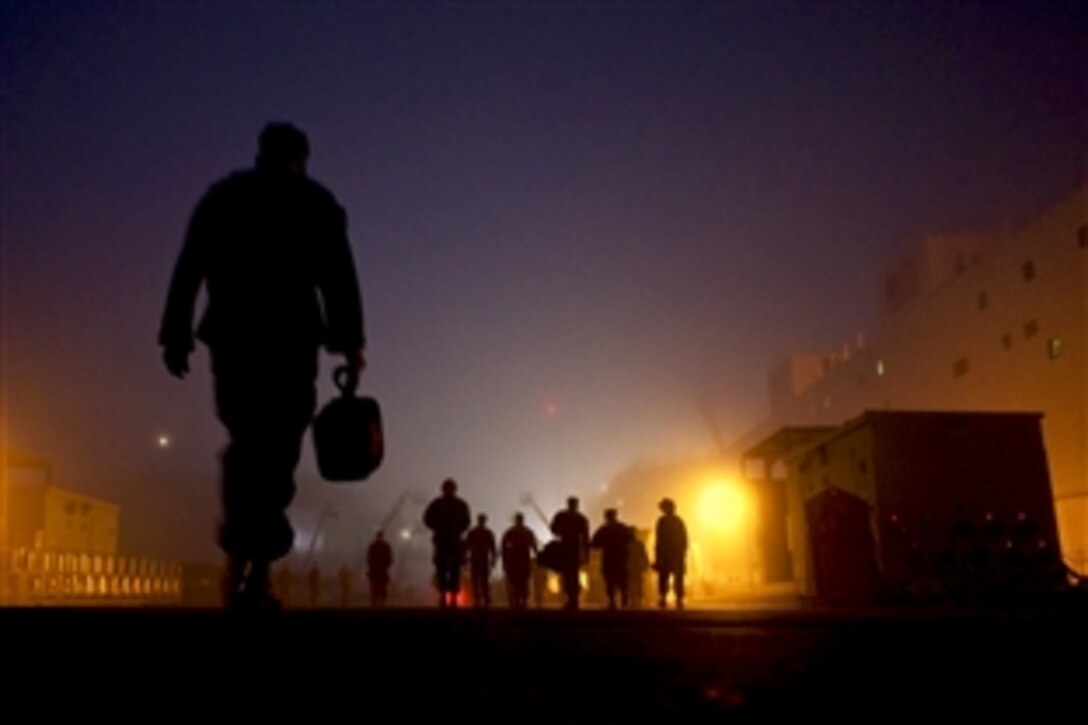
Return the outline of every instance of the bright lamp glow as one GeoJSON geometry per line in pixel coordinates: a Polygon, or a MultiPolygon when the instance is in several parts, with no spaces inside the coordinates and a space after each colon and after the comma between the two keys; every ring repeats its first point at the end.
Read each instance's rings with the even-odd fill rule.
{"type": "Polygon", "coordinates": [[[756,509],[751,492],[729,476],[714,473],[697,482],[692,491],[691,506],[690,551],[693,581],[700,580],[705,586],[726,587],[753,582],[752,538],[756,509]]]}
{"type": "Polygon", "coordinates": [[[749,503],[746,495],[740,486],[730,481],[719,480],[712,483],[703,490],[698,502],[698,519],[709,534],[728,535],[738,533],[749,514],[749,503]]]}

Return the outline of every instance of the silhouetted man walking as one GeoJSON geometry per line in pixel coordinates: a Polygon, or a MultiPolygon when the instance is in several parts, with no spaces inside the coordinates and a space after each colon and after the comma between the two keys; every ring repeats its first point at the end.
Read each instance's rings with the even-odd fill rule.
{"type": "Polygon", "coordinates": [[[565,607],[570,610],[578,610],[580,590],[579,572],[582,565],[588,560],[589,532],[589,524],[585,516],[579,512],[579,501],[577,497],[568,497],[567,508],[559,512],[554,516],[550,526],[552,533],[558,538],[561,548],[560,574],[566,599],[565,607]]]}
{"type": "Polygon", "coordinates": [[[474,605],[478,607],[489,607],[491,603],[490,588],[490,575],[497,559],[497,549],[495,537],[492,531],[486,526],[487,516],[481,513],[477,517],[477,525],[470,530],[465,539],[465,545],[469,561],[469,568],[473,591],[473,597],[474,605]]]}
{"type": "Polygon", "coordinates": [[[524,514],[516,513],[514,523],[503,535],[501,543],[501,553],[507,588],[509,607],[516,609],[525,609],[528,603],[530,579],[533,566],[533,559],[537,552],[537,542],[534,532],[524,524],[524,514]]]}
{"type": "Polygon", "coordinates": [[[670,498],[664,498],[659,505],[662,514],[657,521],[655,533],[655,559],[654,566],[658,574],[659,606],[665,609],[671,580],[677,609],[683,609],[685,564],[688,541],[685,524],[675,512],[675,504],[670,498]]]}
{"type": "Polygon", "coordinates": [[[207,306],[194,336],[210,349],[217,415],[228,430],[229,442],[222,455],[222,518],[217,541],[228,557],[223,589],[228,606],[245,608],[277,606],[268,583],[270,563],[291,551],[294,534],[285,512],[295,493],[294,472],[299,459],[302,438],[314,412],[319,347],[345,356],[350,369],[357,375],[365,365],[362,306],[353,257],[346,233],[346,214],[331,192],[305,174],[310,149],[306,136],[292,125],[268,124],[261,134],[255,169],[236,172],[212,186],[196,206],[173,274],[159,335],[166,367],[173,376],[184,378],[194,346],[193,315],[199,288],[206,284],[207,306]]]}
{"type": "Polygon", "coordinates": [[[609,610],[616,609],[616,599],[617,593],[624,607],[628,604],[627,586],[629,547],[632,535],[629,527],[619,521],[616,509],[608,509],[604,511],[605,522],[594,533],[590,543],[591,547],[601,549],[601,563],[602,575],[605,583],[609,610]]]}
{"type": "Polygon", "coordinates": [[[393,552],[382,531],[378,531],[368,549],[367,556],[367,575],[370,588],[372,606],[379,607],[386,605],[388,595],[388,587],[390,580],[390,569],[393,563],[393,552]]]}
{"type": "Polygon", "coordinates": [[[456,495],[457,485],[453,479],[446,479],[441,486],[442,495],[431,502],[424,512],[423,522],[432,532],[437,585],[439,590],[441,607],[455,607],[460,589],[460,582],[462,559],[462,536],[471,523],[471,515],[468,505],[456,495]]]}
{"type": "Polygon", "coordinates": [[[316,606],[321,603],[323,576],[321,570],[318,564],[314,562],[308,573],[309,600],[310,606],[316,606]]]}

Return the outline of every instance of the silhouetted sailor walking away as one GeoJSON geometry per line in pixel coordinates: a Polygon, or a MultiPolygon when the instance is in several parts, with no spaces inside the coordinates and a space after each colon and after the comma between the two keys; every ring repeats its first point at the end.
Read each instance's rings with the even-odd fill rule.
{"type": "Polygon", "coordinates": [[[305,135],[290,124],[270,124],[261,132],[255,168],[234,173],[211,187],[196,206],[171,281],[159,335],[165,366],[179,379],[187,374],[195,337],[210,350],[217,415],[228,431],[229,442],[221,457],[222,518],[217,541],[228,557],[223,586],[227,605],[239,608],[263,608],[279,606],[269,587],[269,565],[292,550],[294,534],[285,512],[295,493],[294,472],[299,460],[302,438],[314,412],[319,347],[343,356],[355,376],[365,367],[362,304],[352,252],[346,234],[346,213],[329,190],[305,175],[310,146],[305,135]],[[207,305],[194,336],[193,325],[195,303],[202,284],[207,288],[207,305]]]}
{"type": "Polygon", "coordinates": [[[469,569],[473,592],[473,604],[478,607],[489,607],[491,603],[490,584],[490,576],[497,559],[497,548],[494,534],[487,526],[487,515],[480,513],[477,517],[477,525],[470,530],[465,538],[465,547],[469,561],[469,569]]]}
{"type": "Polygon", "coordinates": [[[309,602],[310,606],[316,606],[321,603],[322,593],[323,575],[318,564],[315,561],[308,572],[309,602]]]}
{"type": "Polygon", "coordinates": [[[340,587],[341,601],[341,606],[345,607],[350,606],[352,600],[354,585],[354,575],[350,568],[347,564],[343,564],[338,571],[338,578],[340,587]]]}
{"type": "Polygon", "coordinates": [[[514,609],[525,609],[528,603],[530,582],[535,556],[537,552],[537,542],[534,532],[524,524],[524,514],[516,513],[513,525],[504,532],[501,542],[501,554],[506,581],[509,606],[514,609]]]}
{"type": "Polygon", "coordinates": [[[390,569],[393,563],[393,552],[382,531],[378,531],[368,549],[367,556],[367,576],[370,588],[372,606],[379,607],[386,605],[388,595],[388,587],[390,580],[390,569]]]}
{"type": "Polygon", "coordinates": [[[605,522],[594,533],[590,543],[591,547],[601,550],[601,571],[605,584],[609,610],[616,609],[616,598],[618,594],[624,608],[628,605],[628,567],[629,547],[632,536],[630,528],[618,520],[618,514],[616,509],[611,508],[604,511],[605,522]]]}
{"type": "Polygon", "coordinates": [[[572,496],[567,499],[567,508],[559,512],[553,517],[550,527],[553,534],[557,537],[560,547],[559,572],[566,597],[565,608],[571,610],[578,610],[581,585],[579,579],[580,567],[588,561],[588,550],[590,537],[588,520],[579,511],[579,499],[572,496]]]}
{"type": "Polygon", "coordinates": [[[441,486],[442,495],[432,501],[425,510],[423,519],[426,526],[431,530],[434,550],[434,562],[441,607],[456,607],[459,592],[462,560],[462,536],[471,523],[471,515],[468,505],[456,495],[457,485],[453,479],[446,479],[441,486]]]}
{"type": "Polygon", "coordinates": [[[684,600],[684,576],[688,541],[686,527],[683,521],[675,512],[675,503],[668,497],[660,502],[659,507],[662,513],[657,522],[655,532],[655,559],[654,566],[658,574],[659,607],[665,608],[670,587],[670,578],[677,609],[682,609],[684,600]]]}

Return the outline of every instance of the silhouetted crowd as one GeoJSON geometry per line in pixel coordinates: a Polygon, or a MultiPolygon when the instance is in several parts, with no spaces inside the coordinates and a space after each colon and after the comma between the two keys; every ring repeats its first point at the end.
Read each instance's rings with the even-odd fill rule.
{"type": "MultiPolygon", "coordinates": [[[[687,529],[672,500],[663,498],[654,530],[652,559],[646,545],[650,532],[620,521],[617,509],[605,509],[602,523],[593,531],[575,496],[548,521],[551,538],[542,544],[521,511],[514,514],[511,523],[500,536],[490,529],[488,514],[476,513],[474,523],[470,506],[458,494],[458,485],[452,478],[442,482],[440,495],[429,502],[422,514],[422,524],[431,532],[433,581],[441,608],[492,607],[496,570],[500,570],[508,607],[517,610],[544,606],[550,594],[559,595],[564,609],[579,610],[589,587],[598,585],[607,609],[644,607],[649,572],[656,572],[659,608],[667,608],[671,600],[676,609],[683,609],[685,596],[684,580],[688,545],[687,529]],[[462,588],[462,580],[468,579],[467,591],[462,588]]],[[[317,562],[304,568],[305,592],[295,592],[295,574],[286,562],[278,568],[273,588],[281,601],[323,606],[338,600],[343,607],[353,604],[356,592],[353,570],[345,564],[336,573],[337,596],[329,597],[325,590],[334,582],[326,580],[317,562]]],[[[367,548],[365,561],[370,606],[381,607],[388,605],[394,553],[383,531],[378,531],[367,548]]]]}
{"type": "Polygon", "coordinates": [[[665,608],[671,591],[677,608],[683,608],[685,562],[688,544],[686,528],[670,498],[662,500],[655,532],[655,557],[651,565],[645,543],[635,527],[619,521],[617,509],[606,509],[603,522],[592,534],[588,519],[580,512],[578,497],[568,497],[567,506],[552,517],[549,528],[553,538],[541,546],[520,512],[514,514],[513,523],[498,539],[488,527],[488,515],[479,513],[472,527],[470,507],[457,493],[457,482],[446,478],[441,487],[441,494],[427,505],[422,522],[432,532],[433,560],[440,607],[457,607],[461,602],[462,567],[467,564],[473,606],[491,607],[491,579],[494,569],[501,563],[510,608],[526,609],[532,589],[539,606],[548,571],[558,576],[566,610],[578,610],[582,596],[584,570],[589,564],[592,549],[600,552],[600,569],[609,608],[642,606],[643,575],[652,566],[658,573],[658,606],[665,608]]]}

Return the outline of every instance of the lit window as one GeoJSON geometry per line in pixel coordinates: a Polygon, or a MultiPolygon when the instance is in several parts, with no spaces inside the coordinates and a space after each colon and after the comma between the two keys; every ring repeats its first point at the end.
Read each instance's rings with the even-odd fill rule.
{"type": "Polygon", "coordinates": [[[977,300],[977,305],[979,310],[983,310],[987,309],[989,305],[988,294],[987,290],[983,290],[978,293],[977,300]]]}
{"type": "Polygon", "coordinates": [[[883,377],[886,373],[886,365],[884,359],[878,359],[876,363],[876,373],[878,377],[883,377]]]}
{"type": "Polygon", "coordinates": [[[967,358],[960,358],[953,364],[953,372],[955,377],[961,377],[967,374],[969,367],[969,363],[967,358]]]}
{"type": "Polygon", "coordinates": [[[1010,333],[1006,333],[1001,336],[1002,347],[1007,350],[1012,348],[1013,338],[1010,333]]]}
{"type": "Polygon", "coordinates": [[[1036,275],[1036,269],[1033,261],[1029,260],[1022,265],[1022,274],[1024,281],[1031,281],[1036,275]]]}
{"type": "Polygon", "coordinates": [[[1048,342],[1048,354],[1051,359],[1056,359],[1062,354],[1062,341],[1060,337],[1054,336],[1048,342]]]}
{"type": "Polygon", "coordinates": [[[1024,324],[1024,338],[1031,338],[1035,336],[1038,332],[1038,324],[1036,320],[1032,320],[1024,324]]]}

